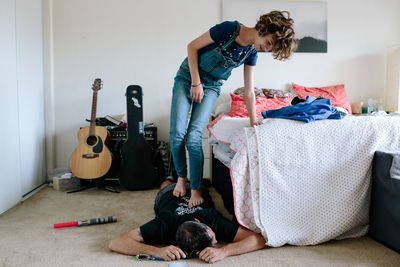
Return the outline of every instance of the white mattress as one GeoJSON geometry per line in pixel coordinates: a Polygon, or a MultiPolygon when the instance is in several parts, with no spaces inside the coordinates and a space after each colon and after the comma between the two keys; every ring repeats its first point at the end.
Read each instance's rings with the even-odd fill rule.
{"type": "Polygon", "coordinates": [[[220,161],[222,163],[228,168],[230,168],[230,164],[234,156],[234,152],[231,151],[228,144],[217,142],[219,143],[212,144],[213,153],[214,157],[220,161]]]}
{"type": "Polygon", "coordinates": [[[234,150],[231,149],[231,142],[240,132],[244,132],[244,127],[248,126],[249,122],[248,118],[230,118],[227,114],[223,114],[206,126],[210,133],[209,142],[212,146],[214,157],[230,169],[230,164],[235,154],[234,150]],[[221,119],[223,126],[217,127],[216,132],[213,126],[221,119]]]}

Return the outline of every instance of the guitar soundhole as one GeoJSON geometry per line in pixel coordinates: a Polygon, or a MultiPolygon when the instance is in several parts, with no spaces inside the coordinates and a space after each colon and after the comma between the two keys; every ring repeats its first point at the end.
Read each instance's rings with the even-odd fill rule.
{"type": "Polygon", "coordinates": [[[97,142],[97,137],[95,136],[89,136],[86,141],[89,146],[92,146],[96,144],[97,142]]]}

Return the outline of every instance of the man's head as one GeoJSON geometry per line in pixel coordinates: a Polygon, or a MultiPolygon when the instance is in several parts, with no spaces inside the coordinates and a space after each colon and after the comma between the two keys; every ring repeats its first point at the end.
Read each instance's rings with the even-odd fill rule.
{"type": "Polygon", "coordinates": [[[258,37],[256,41],[255,46],[257,50],[262,50],[267,51],[272,50],[273,56],[276,59],[281,60],[285,60],[289,58],[292,53],[297,49],[297,42],[295,38],[295,34],[293,28],[293,20],[290,16],[289,12],[285,11],[272,11],[259,17],[255,27],[258,33],[258,37]]]}
{"type": "Polygon", "coordinates": [[[186,221],[179,226],[176,235],[176,242],[179,247],[184,251],[189,254],[195,251],[199,252],[203,250],[204,248],[209,247],[215,246],[217,242],[215,235],[211,228],[204,224],[197,221],[186,221]]]}

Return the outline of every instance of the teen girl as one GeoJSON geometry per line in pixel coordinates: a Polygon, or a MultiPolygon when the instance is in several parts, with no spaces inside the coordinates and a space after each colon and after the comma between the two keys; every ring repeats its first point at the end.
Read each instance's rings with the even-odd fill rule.
{"type": "Polygon", "coordinates": [[[258,125],[256,113],[253,79],[257,56],[257,51],[271,51],[274,58],[280,60],[288,59],[297,46],[294,36],[293,21],[287,11],[273,11],[261,16],[254,27],[247,27],[236,21],[227,21],[217,25],[188,44],[187,49],[188,55],[182,63],[176,75],[173,90],[170,123],[170,143],[175,167],[179,177],[173,193],[177,198],[186,194],[185,182],[187,174],[185,143],[189,154],[190,176],[191,196],[189,202],[189,208],[199,205],[204,201],[201,195],[200,187],[202,183],[204,158],[203,154],[201,137],[220,92],[223,81],[228,79],[232,70],[244,64],[244,87],[246,103],[250,121],[250,126],[258,125]],[[189,124],[187,124],[187,118],[192,104],[192,108],[189,124]]]}

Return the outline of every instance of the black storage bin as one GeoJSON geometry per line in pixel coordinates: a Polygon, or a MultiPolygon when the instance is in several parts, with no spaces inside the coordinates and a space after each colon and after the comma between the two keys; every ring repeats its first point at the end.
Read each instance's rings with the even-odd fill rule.
{"type": "Polygon", "coordinates": [[[221,196],[223,201],[224,206],[228,212],[232,215],[234,220],[236,220],[234,209],[233,198],[233,189],[230,174],[230,169],[213,156],[212,161],[212,185],[221,196]]]}
{"type": "Polygon", "coordinates": [[[392,178],[390,174],[390,170],[392,165],[393,154],[377,151],[374,156],[372,174],[371,202],[370,211],[370,222],[369,235],[377,241],[394,250],[400,253],[400,180],[392,178]]]}

